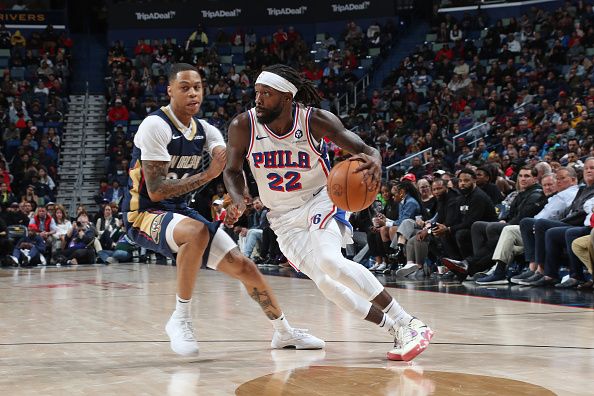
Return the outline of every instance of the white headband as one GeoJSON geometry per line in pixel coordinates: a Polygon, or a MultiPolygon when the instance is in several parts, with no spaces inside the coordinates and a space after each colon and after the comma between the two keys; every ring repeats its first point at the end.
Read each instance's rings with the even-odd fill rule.
{"type": "Polygon", "coordinates": [[[296,86],[289,81],[283,77],[274,73],[263,71],[258,77],[255,83],[258,84],[263,84],[275,89],[281,92],[287,92],[291,93],[294,98],[298,90],[296,86]]]}

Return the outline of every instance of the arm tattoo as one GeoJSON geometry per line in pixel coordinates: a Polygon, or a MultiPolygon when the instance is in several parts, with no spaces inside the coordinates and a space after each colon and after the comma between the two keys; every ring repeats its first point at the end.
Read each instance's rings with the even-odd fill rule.
{"type": "Polygon", "coordinates": [[[169,162],[159,161],[142,161],[142,167],[147,188],[149,192],[160,196],[164,199],[183,195],[195,190],[210,181],[205,171],[184,179],[168,179],[167,174],[169,167],[169,162]]]}
{"type": "Polygon", "coordinates": [[[254,300],[259,304],[266,315],[270,320],[278,319],[278,315],[274,314],[271,310],[279,310],[273,304],[267,291],[260,291],[256,288],[253,288],[253,291],[250,293],[250,297],[254,300]]]}

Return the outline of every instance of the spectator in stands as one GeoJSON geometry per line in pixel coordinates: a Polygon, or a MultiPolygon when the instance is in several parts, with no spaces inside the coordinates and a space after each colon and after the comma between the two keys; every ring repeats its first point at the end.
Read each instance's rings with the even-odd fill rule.
{"type": "Polygon", "coordinates": [[[414,175],[414,178],[410,178],[410,182],[416,183],[416,181],[420,179],[426,174],[426,170],[422,163],[422,161],[421,157],[417,156],[416,156],[412,158],[411,163],[411,167],[407,170],[407,174],[410,175],[414,175]]]}
{"type": "Polygon", "coordinates": [[[14,266],[31,267],[40,264],[45,264],[45,259],[42,254],[45,250],[46,246],[44,241],[38,233],[39,230],[36,224],[28,224],[28,234],[20,239],[15,245],[11,258],[14,262],[14,266]]]}
{"type": "Polygon", "coordinates": [[[133,253],[138,247],[129,239],[124,232],[120,237],[112,250],[102,250],[98,252],[98,256],[101,261],[105,263],[112,264],[122,262],[131,262],[133,257],[133,253]]]}
{"type": "MultiPolygon", "coordinates": [[[[38,206],[35,212],[35,214],[30,220],[29,225],[34,224],[40,237],[42,238],[46,246],[51,246],[52,244],[53,237],[57,231],[56,221],[48,214],[47,209],[43,206],[38,206]]],[[[43,249],[41,252],[44,253],[43,249]]]]}
{"type": "Polygon", "coordinates": [[[128,121],[129,117],[128,109],[124,106],[121,98],[117,98],[114,102],[114,106],[109,109],[107,119],[110,124],[113,125],[119,122],[128,121]]]}
{"type": "Polygon", "coordinates": [[[194,32],[191,33],[186,42],[185,49],[187,50],[193,48],[199,48],[206,47],[209,42],[208,37],[204,31],[203,27],[200,23],[194,32]]]}
{"type": "Polygon", "coordinates": [[[223,206],[224,200],[222,199],[217,199],[213,201],[212,206],[214,210],[215,214],[213,218],[213,221],[224,221],[224,220],[226,216],[226,211],[223,206]]]}
{"type": "Polygon", "coordinates": [[[57,110],[55,105],[50,103],[47,107],[47,111],[44,116],[45,120],[48,122],[54,123],[58,123],[62,122],[63,118],[63,114],[59,111],[57,110]]]}
{"type": "MultiPolygon", "coordinates": [[[[407,219],[415,221],[416,216],[422,216],[422,200],[419,193],[416,188],[414,182],[407,180],[403,180],[396,185],[396,191],[395,200],[399,202],[398,217],[394,219],[387,218],[383,213],[377,216],[377,225],[381,239],[384,245],[384,252],[389,251],[393,240],[398,244],[397,252],[403,252],[406,241],[399,239],[403,234],[402,230],[398,231],[407,219]]],[[[381,272],[388,269],[386,263],[375,268],[369,269],[381,272]]],[[[414,230],[406,230],[407,237],[412,236],[414,230]]],[[[412,227],[408,227],[414,229],[414,222],[412,227]]]]}
{"type": "Polygon", "coordinates": [[[13,201],[8,207],[5,216],[6,223],[8,226],[13,225],[22,225],[26,227],[30,221],[29,217],[19,208],[19,204],[13,201]]]}
{"type": "Polygon", "coordinates": [[[464,132],[470,129],[474,126],[475,122],[475,117],[470,106],[465,106],[464,109],[463,113],[459,115],[458,122],[459,130],[460,132],[464,132]]]}
{"type": "Polygon", "coordinates": [[[533,219],[524,219],[520,224],[523,243],[527,250],[533,246],[535,254],[529,265],[530,270],[534,271],[533,275],[528,278],[519,281],[519,283],[534,286],[549,286],[558,284],[558,266],[561,260],[563,249],[562,241],[569,250],[570,264],[572,269],[570,285],[563,285],[569,287],[576,287],[583,279],[583,275],[577,270],[582,268],[577,257],[571,252],[571,244],[574,239],[589,233],[589,227],[583,226],[589,223],[589,215],[592,211],[592,204],[594,200],[594,158],[588,158],[585,162],[583,181],[586,185],[581,186],[571,204],[563,213],[561,220],[533,219]]]}
{"type": "Polygon", "coordinates": [[[43,198],[40,198],[35,192],[35,186],[31,184],[27,186],[27,187],[24,194],[21,197],[21,202],[29,202],[27,203],[33,202],[37,205],[44,205],[43,198]]]}
{"type": "Polygon", "coordinates": [[[16,202],[17,200],[15,196],[9,189],[9,185],[5,182],[1,182],[0,185],[0,204],[4,207],[9,207],[11,204],[16,202]]]}
{"type": "Polygon", "coordinates": [[[22,35],[21,31],[17,29],[14,33],[11,38],[11,42],[13,53],[17,53],[21,55],[22,57],[24,54],[25,48],[27,44],[27,41],[23,35],[22,35]]]}
{"type": "Polygon", "coordinates": [[[459,28],[457,24],[456,25],[455,23],[450,31],[449,37],[451,42],[455,42],[463,39],[463,34],[461,30],[459,28]]]}
{"type": "MultiPolygon", "coordinates": [[[[253,252],[255,248],[261,246],[261,242],[263,237],[263,230],[267,225],[266,214],[267,216],[268,210],[263,205],[259,197],[254,197],[252,204],[252,209],[248,215],[248,221],[247,228],[245,227],[241,229],[240,237],[242,252],[247,258],[252,258],[253,252]]],[[[261,261],[262,254],[258,248],[259,254],[258,261],[261,261]]],[[[255,256],[253,260],[257,260],[255,256]]]]}
{"type": "Polygon", "coordinates": [[[348,46],[354,48],[359,48],[362,44],[363,37],[363,33],[361,27],[357,25],[355,21],[349,21],[347,24],[347,29],[344,35],[344,38],[348,46]]]}
{"type": "Polygon", "coordinates": [[[380,24],[376,21],[375,21],[369,25],[366,32],[366,36],[368,40],[371,40],[381,33],[381,29],[380,24]]]}
{"type": "Polygon", "coordinates": [[[52,248],[53,256],[59,251],[65,249],[67,241],[66,242],[66,237],[68,233],[72,227],[72,224],[68,218],[66,214],[65,209],[62,205],[56,205],[54,217],[55,222],[56,226],[56,232],[54,236],[52,248]]]}
{"type": "Polygon", "coordinates": [[[115,204],[119,206],[124,194],[124,188],[122,187],[117,179],[114,179],[111,184],[111,187],[107,188],[103,196],[107,201],[107,202],[115,204]]]}
{"type": "Polygon", "coordinates": [[[468,168],[464,168],[458,173],[459,189],[462,195],[459,201],[459,207],[460,215],[459,220],[456,224],[449,226],[437,223],[434,228],[433,232],[440,236],[445,232],[449,233],[452,238],[442,239],[443,243],[448,245],[445,250],[448,252],[456,252],[457,256],[462,258],[472,256],[473,252],[472,247],[471,228],[474,223],[478,221],[484,221],[491,222],[497,220],[494,206],[486,194],[480,189],[476,187],[476,177],[475,172],[468,168]]]}
{"type": "MultiPolygon", "coordinates": [[[[445,258],[441,261],[450,269],[463,275],[473,275],[479,272],[487,270],[493,266],[492,257],[502,231],[508,225],[517,225],[525,218],[530,218],[540,212],[547,202],[541,186],[537,183],[536,174],[532,168],[525,166],[520,169],[518,177],[518,195],[513,199],[509,211],[497,222],[477,221],[471,225],[471,235],[473,250],[473,254],[466,257],[462,261],[458,261],[445,258]]],[[[498,273],[500,280],[505,279],[505,273],[498,273]]]]}
{"type": "Polygon", "coordinates": [[[488,195],[494,205],[498,205],[504,198],[502,193],[493,181],[493,177],[494,175],[491,167],[487,165],[483,165],[476,170],[476,185],[488,195]]]}
{"type": "Polygon", "coordinates": [[[97,252],[102,249],[109,250],[113,250],[123,231],[122,228],[122,224],[121,220],[117,218],[117,205],[113,204],[105,204],[102,211],[102,216],[99,217],[96,222],[95,227],[96,234],[98,238],[100,248],[96,248],[97,252]]]}
{"type": "Polygon", "coordinates": [[[139,39],[134,49],[135,60],[137,66],[144,67],[150,66],[151,62],[151,57],[153,49],[149,43],[147,43],[151,40],[139,39]]]}
{"type": "Polygon", "coordinates": [[[415,237],[408,239],[406,247],[406,265],[395,273],[397,277],[407,277],[412,275],[416,278],[425,276],[425,272],[423,267],[429,254],[430,246],[435,247],[431,250],[439,251],[442,244],[446,250],[436,256],[448,255],[453,253],[447,248],[456,245],[452,235],[446,232],[447,227],[454,225],[458,222],[459,212],[458,206],[459,194],[454,189],[448,189],[446,181],[440,178],[435,178],[431,186],[432,192],[437,200],[437,207],[436,216],[425,223],[422,230],[417,233],[415,237]],[[446,227],[437,227],[438,224],[442,224],[446,227]],[[441,243],[448,239],[451,241],[441,243]]]}
{"type": "Polygon", "coordinates": [[[89,218],[85,212],[81,212],[77,217],[77,221],[71,225],[73,226],[67,234],[68,243],[67,248],[62,251],[62,255],[57,258],[57,262],[64,265],[89,264],[93,264],[95,261],[95,251],[92,246],[95,238],[95,230],[89,223],[89,218]]]}
{"type": "MultiPolygon", "coordinates": [[[[494,272],[490,277],[482,277],[476,280],[482,284],[508,284],[505,275],[507,266],[511,264],[515,256],[523,252],[526,260],[530,261],[534,261],[534,242],[524,245],[519,225],[509,225],[504,228],[498,241],[492,258],[496,264],[494,272]]],[[[577,183],[577,177],[574,168],[562,168],[557,171],[555,175],[547,175],[546,178],[552,178],[556,184],[556,193],[548,197],[547,205],[533,218],[538,219],[543,218],[553,220],[559,219],[562,214],[569,206],[575,197],[578,190],[577,183]]],[[[535,267],[509,279],[513,283],[519,283],[519,281],[526,279],[534,274],[535,267]]]]}
{"type": "Polygon", "coordinates": [[[55,183],[51,177],[49,176],[47,172],[47,168],[43,166],[40,166],[38,170],[38,182],[46,186],[50,191],[51,192],[55,191],[56,186],[55,183]]]}
{"type": "MultiPolygon", "coordinates": [[[[589,235],[580,237],[576,239],[572,242],[572,248],[573,252],[580,260],[583,263],[590,275],[594,274],[593,268],[594,258],[594,230],[589,235]]],[[[577,286],[577,290],[591,290],[594,284],[592,278],[577,286]]]]}

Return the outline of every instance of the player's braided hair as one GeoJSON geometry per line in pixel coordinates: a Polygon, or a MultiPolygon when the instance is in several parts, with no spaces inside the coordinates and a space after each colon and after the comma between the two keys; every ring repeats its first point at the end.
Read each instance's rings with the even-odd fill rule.
{"type": "Polygon", "coordinates": [[[292,67],[282,64],[274,64],[263,69],[263,71],[267,71],[278,75],[284,78],[293,84],[298,90],[294,98],[294,101],[302,103],[305,105],[310,106],[319,107],[321,102],[321,98],[317,91],[317,89],[311,81],[301,77],[301,75],[292,67]]]}

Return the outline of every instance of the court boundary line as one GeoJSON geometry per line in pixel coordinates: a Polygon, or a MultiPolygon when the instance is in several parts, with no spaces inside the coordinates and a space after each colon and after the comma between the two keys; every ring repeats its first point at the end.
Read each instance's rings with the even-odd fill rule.
{"type": "MultiPolygon", "coordinates": [[[[446,342],[432,342],[431,345],[462,346],[477,346],[500,347],[542,348],[559,349],[586,350],[594,350],[594,347],[551,345],[517,344],[483,343],[446,342]]],[[[114,341],[74,341],[52,342],[34,342],[12,343],[0,343],[0,347],[5,346],[18,346],[41,345],[68,345],[95,344],[99,345],[104,344],[147,343],[169,343],[169,340],[116,340],[114,341]]],[[[200,340],[199,344],[234,343],[269,343],[269,340],[200,340]]],[[[337,340],[327,340],[324,342],[336,344],[345,343],[370,344],[385,344],[390,343],[385,341],[337,340]]],[[[287,350],[294,350],[288,347],[287,350]]]]}

